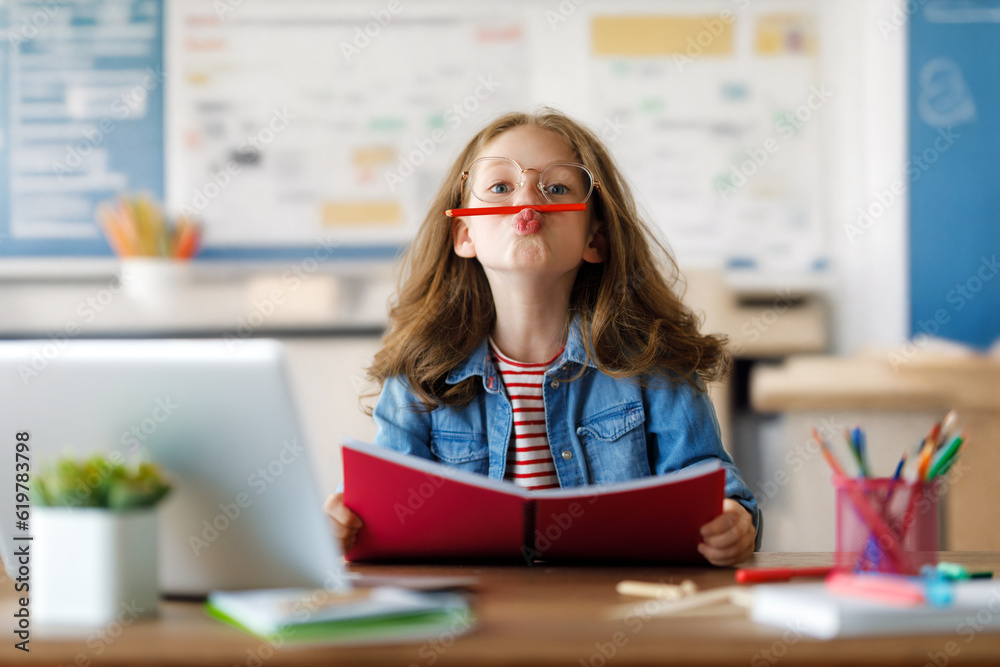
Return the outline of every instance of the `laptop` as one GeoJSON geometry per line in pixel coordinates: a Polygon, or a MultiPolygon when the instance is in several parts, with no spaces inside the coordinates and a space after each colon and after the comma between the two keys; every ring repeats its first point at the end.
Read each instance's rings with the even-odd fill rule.
{"type": "MultiPolygon", "coordinates": [[[[235,343],[219,340],[0,341],[0,437],[11,440],[18,431],[30,432],[31,476],[37,476],[46,462],[67,453],[79,457],[120,451],[128,461],[139,455],[160,464],[175,486],[159,507],[159,582],[161,594],[197,598],[215,590],[301,586],[346,587],[342,561],[327,519],[285,373],[283,348],[274,340],[248,340],[235,343]]],[[[14,517],[14,455],[0,460],[0,516],[14,517]]],[[[0,555],[11,574],[14,521],[0,521],[0,555]]]]}

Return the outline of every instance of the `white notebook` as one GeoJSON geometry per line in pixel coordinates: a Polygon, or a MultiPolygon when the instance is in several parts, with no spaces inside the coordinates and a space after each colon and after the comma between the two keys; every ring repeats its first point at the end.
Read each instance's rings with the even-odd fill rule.
{"type": "Polygon", "coordinates": [[[962,634],[964,625],[967,632],[1000,631],[1000,580],[972,580],[955,583],[954,603],[946,607],[929,606],[901,607],[859,598],[833,594],[821,583],[799,583],[758,585],[753,590],[751,620],[820,639],[865,636],[911,634],[962,634]],[[975,625],[968,623],[971,616],[975,625]]]}

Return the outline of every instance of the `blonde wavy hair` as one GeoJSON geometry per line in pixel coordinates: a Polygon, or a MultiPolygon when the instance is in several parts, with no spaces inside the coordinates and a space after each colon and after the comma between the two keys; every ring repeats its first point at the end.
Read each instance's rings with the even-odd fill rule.
{"type": "Polygon", "coordinates": [[[581,317],[581,332],[588,356],[602,372],[617,378],[665,378],[675,382],[679,377],[703,391],[704,383],[725,378],[731,366],[724,336],[699,334],[699,318],[680,301],[678,269],[672,256],[640,217],[628,185],[601,141],[592,131],[558,111],[546,107],[534,113],[507,113],[497,118],[472,138],[451,166],[413,242],[402,256],[397,294],[389,313],[390,323],[381,348],[368,370],[368,377],[381,388],[388,377],[400,376],[427,411],[443,406],[461,407],[477,395],[476,376],[451,386],[445,380],[451,370],[466,360],[492,331],[496,316],[492,294],[485,274],[477,259],[457,257],[453,249],[451,218],[444,216],[445,209],[461,207],[460,176],[490,141],[514,127],[531,126],[550,131],[561,137],[601,183],[588,204],[606,240],[603,263],[582,263],[572,288],[566,330],[575,314],[581,317]]]}

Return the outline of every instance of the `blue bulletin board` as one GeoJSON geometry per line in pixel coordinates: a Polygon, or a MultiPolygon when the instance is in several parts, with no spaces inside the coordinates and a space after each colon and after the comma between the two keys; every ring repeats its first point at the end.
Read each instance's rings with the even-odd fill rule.
{"type": "Polygon", "coordinates": [[[910,235],[911,335],[936,335],[985,348],[1000,336],[1000,193],[1000,1],[932,0],[909,18],[909,131],[910,235]]]}
{"type": "Polygon", "coordinates": [[[99,1],[83,3],[12,0],[0,4],[0,30],[6,36],[0,52],[0,256],[112,255],[95,220],[96,205],[123,190],[147,192],[162,200],[164,177],[163,112],[165,74],[163,64],[163,0],[99,1]]]}

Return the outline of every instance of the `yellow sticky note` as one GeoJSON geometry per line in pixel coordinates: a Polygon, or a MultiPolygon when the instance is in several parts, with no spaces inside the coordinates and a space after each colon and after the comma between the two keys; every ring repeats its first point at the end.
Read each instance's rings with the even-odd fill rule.
{"type": "Polygon", "coordinates": [[[732,28],[736,19],[729,13],[724,19],[720,14],[698,15],[654,15],[594,16],[591,26],[592,49],[593,55],[608,56],[659,56],[695,53],[699,55],[731,55],[733,50],[732,28]]]}
{"type": "Polygon", "coordinates": [[[769,14],[758,17],[755,32],[755,48],[758,55],[769,56],[805,54],[815,54],[817,46],[817,40],[814,21],[810,15],[787,13],[785,14],[769,14]]]}
{"type": "Polygon", "coordinates": [[[383,201],[376,200],[372,201],[337,201],[324,203],[322,209],[322,221],[324,226],[331,227],[335,226],[388,225],[401,223],[403,218],[401,204],[395,200],[383,201]]]}

